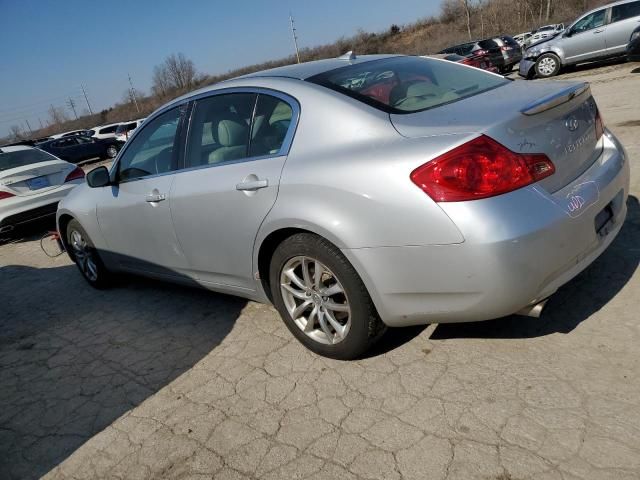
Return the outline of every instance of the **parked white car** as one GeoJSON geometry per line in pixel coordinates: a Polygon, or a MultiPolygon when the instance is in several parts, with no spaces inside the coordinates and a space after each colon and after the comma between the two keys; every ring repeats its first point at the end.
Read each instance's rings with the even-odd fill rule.
{"type": "Polygon", "coordinates": [[[84,182],[84,171],[75,165],[59,159],[53,155],[39,149],[27,146],[0,147],[0,234],[7,234],[29,222],[48,217],[54,218],[58,202],[73,188],[77,185],[84,182]]]}
{"type": "Polygon", "coordinates": [[[565,29],[564,24],[556,24],[546,25],[541,27],[534,31],[530,37],[526,41],[526,45],[530,45],[546,38],[552,37],[561,32],[565,29]]]}
{"type": "Polygon", "coordinates": [[[533,33],[531,32],[524,32],[519,34],[512,37],[521,47],[528,43],[529,39],[532,37],[533,33]]]}
{"type": "Polygon", "coordinates": [[[125,122],[121,124],[117,127],[116,134],[116,140],[123,142],[126,142],[136,128],[140,126],[145,119],[141,117],[141,119],[134,120],[129,122],[125,122]]]}
{"type": "Polygon", "coordinates": [[[109,124],[93,127],[91,130],[95,131],[91,136],[95,138],[101,139],[114,138],[116,135],[116,131],[120,123],[115,123],[109,124]]]}

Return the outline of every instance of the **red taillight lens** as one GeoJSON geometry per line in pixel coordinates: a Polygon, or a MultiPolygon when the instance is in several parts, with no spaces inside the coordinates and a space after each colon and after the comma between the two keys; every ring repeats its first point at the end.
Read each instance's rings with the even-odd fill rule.
{"type": "Polygon", "coordinates": [[[533,183],[551,175],[555,172],[555,166],[545,154],[521,154],[513,152],[489,137],[483,135],[458,147],[415,169],[410,176],[411,180],[436,202],[445,202],[464,201],[485,198],[509,192],[533,183]]]}
{"type": "Polygon", "coordinates": [[[0,200],[6,199],[9,198],[14,197],[15,195],[8,192],[2,191],[0,191],[0,200]]]}
{"type": "Polygon", "coordinates": [[[68,182],[79,179],[84,179],[85,175],[84,171],[79,167],[76,167],[73,171],[69,173],[65,179],[65,182],[68,182]]]}
{"type": "Polygon", "coordinates": [[[600,139],[604,133],[604,126],[602,118],[599,109],[596,109],[595,124],[596,141],[600,139]]]}

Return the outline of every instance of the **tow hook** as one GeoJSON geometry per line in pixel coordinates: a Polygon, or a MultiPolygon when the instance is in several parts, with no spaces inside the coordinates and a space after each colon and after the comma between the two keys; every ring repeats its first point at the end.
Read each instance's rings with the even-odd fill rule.
{"type": "Polygon", "coordinates": [[[48,256],[52,258],[58,257],[63,254],[66,250],[58,232],[56,231],[50,231],[41,238],[40,243],[41,248],[44,253],[48,256]]]}

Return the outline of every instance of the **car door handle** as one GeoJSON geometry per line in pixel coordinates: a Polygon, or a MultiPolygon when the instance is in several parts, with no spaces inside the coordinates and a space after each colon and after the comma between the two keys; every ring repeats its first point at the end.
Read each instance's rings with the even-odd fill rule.
{"type": "Polygon", "coordinates": [[[601,33],[605,30],[603,29],[597,29],[599,30],[595,30],[594,33],[594,34],[601,33]]]}
{"type": "Polygon", "coordinates": [[[236,190],[241,191],[256,191],[256,190],[268,187],[268,179],[263,180],[245,181],[241,183],[236,184],[236,190]]]}
{"type": "Polygon", "coordinates": [[[153,203],[160,202],[166,200],[166,194],[155,194],[151,193],[153,194],[149,194],[145,197],[145,201],[149,203],[153,203]]]}

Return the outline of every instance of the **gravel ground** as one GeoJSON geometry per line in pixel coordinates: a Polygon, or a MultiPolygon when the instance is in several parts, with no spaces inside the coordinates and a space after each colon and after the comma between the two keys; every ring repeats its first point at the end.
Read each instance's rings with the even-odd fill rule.
{"type": "Polygon", "coordinates": [[[640,160],[640,64],[624,64],[579,70],[560,77],[589,80],[607,125],[626,143],[633,171],[628,220],[612,246],[587,270],[553,297],[541,319],[514,317],[473,324],[440,325],[391,331],[368,359],[351,362],[332,361],[312,355],[290,336],[273,308],[227,296],[129,277],[113,290],[96,291],[87,286],[66,256],[50,259],[41,252],[36,236],[0,245],[0,477],[66,479],[110,478],[323,479],[640,479],[640,328],[637,315],[640,284],[638,274],[640,217],[638,177],[634,174],[640,160]]]}

